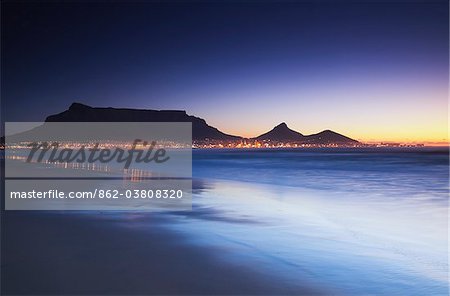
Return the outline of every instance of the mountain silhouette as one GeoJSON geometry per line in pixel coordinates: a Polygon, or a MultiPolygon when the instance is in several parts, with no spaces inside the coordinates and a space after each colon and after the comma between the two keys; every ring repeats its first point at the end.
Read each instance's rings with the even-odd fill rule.
{"type": "Polygon", "coordinates": [[[325,130],[316,134],[305,136],[305,142],[311,144],[355,144],[360,142],[343,135],[330,130],[325,130]]]}
{"type": "Polygon", "coordinates": [[[305,137],[300,133],[289,128],[286,123],[283,122],[272,129],[272,130],[257,137],[254,139],[261,140],[282,141],[302,141],[305,137]]]}
{"type": "Polygon", "coordinates": [[[189,115],[185,111],[179,110],[151,110],[141,109],[103,108],[93,107],[79,103],[73,103],[67,110],[55,115],[48,116],[45,121],[48,122],[192,122],[192,139],[197,141],[206,140],[238,140],[242,138],[240,137],[226,134],[213,127],[208,125],[204,119],[189,115]]]}
{"type": "MultiPolygon", "coordinates": [[[[186,111],[178,110],[149,110],[143,109],[103,108],[93,107],[79,103],[73,103],[67,110],[57,114],[48,116],[44,122],[192,122],[192,140],[197,141],[215,140],[218,141],[239,141],[243,139],[242,137],[226,134],[214,127],[208,125],[204,119],[187,114],[186,111]]],[[[353,145],[360,142],[330,130],[325,130],[316,134],[306,135],[291,129],[283,122],[276,126],[271,130],[259,136],[251,139],[261,141],[286,142],[291,142],[314,145],[327,145],[331,144],[344,145],[353,145]]],[[[23,138],[26,139],[32,135],[36,135],[44,130],[43,125],[28,131],[20,133],[9,138],[19,140],[23,138]]],[[[48,132],[49,127],[45,130],[48,132]]]]}
{"type": "Polygon", "coordinates": [[[270,131],[259,136],[253,139],[259,140],[283,142],[295,142],[299,143],[319,145],[326,144],[334,144],[347,145],[356,144],[360,142],[330,130],[326,130],[316,134],[308,135],[304,135],[300,133],[289,128],[286,123],[283,122],[275,127],[270,131]]]}

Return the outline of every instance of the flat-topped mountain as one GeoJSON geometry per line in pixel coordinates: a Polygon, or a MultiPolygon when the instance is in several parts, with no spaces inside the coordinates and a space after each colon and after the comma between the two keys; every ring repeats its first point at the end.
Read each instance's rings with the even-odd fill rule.
{"type": "Polygon", "coordinates": [[[58,114],[48,116],[45,121],[48,122],[192,122],[192,139],[200,141],[209,139],[212,140],[237,140],[242,138],[240,137],[226,134],[213,127],[208,125],[204,119],[189,115],[185,111],[179,110],[150,110],[142,109],[102,108],[93,107],[78,103],[73,103],[69,109],[58,114]]]}
{"type": "Polygon", "coordinates": [[[283,122],[275,127],[270,131],[259,136],[253,139],[260,140],[282,142],[295,142],[299,143],[320,145],[323,144],[329,144],[350,145],[360,143],[355,140],[330,130],[326,130],[316,134],[308,135],[304,135],[299,132],[293,130],[288,127],[286,123],[283,122]]]}

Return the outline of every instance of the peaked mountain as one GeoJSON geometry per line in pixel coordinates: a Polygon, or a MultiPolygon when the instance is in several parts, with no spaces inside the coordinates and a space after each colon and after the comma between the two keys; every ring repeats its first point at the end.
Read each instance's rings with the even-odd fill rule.
{"type": "Polygon", "coordinates": [[[300,141],[304,139],[304,136],[300,133],[290,129],[287,125],[287,124],[283,122],[272,129],[272,130],[257,137],[254,139],[261,140],[282,141],[300,141]]]}
{"type": "Polygon", "coordinates": [[[316,134],[308,135],[304,135],[300,133],[289,128],[286,123],[283,122],[275,127],[270,131],[259,136],[253,139],[260,140],[265,140],[276,141],[280,142],[287,141],[302,143],[307,144],[314,144],[318,145],[325,144],[332,144],[349,145],[359,143],[359,142],[355,140],[330,130],[326,130],[316,134]]]}
{"type": "Polygon", "coordinates": [[[67,110],[55,115],[48,116],[45,121],[48,122],[192,122],[192,139],[199,141],[208,139],[215,140],[237,140],[242,138],[240,137],[226,134],[213,127],[208,125],[204,119],[189,115],[185,111],[179,110],[155,110],[135,109],[101,108],[92,107],[79,103],[73,103],[67,110]]]}

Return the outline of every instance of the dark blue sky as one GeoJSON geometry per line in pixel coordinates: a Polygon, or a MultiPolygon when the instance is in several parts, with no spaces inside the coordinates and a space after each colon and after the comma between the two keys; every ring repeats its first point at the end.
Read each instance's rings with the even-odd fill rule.
{"type": "Polygon", "coordinates": [[[130,107],[156,109],[185,109],[190,113],[204,118],[211,124],[227,132],[248,136],[253,136],[284,120],[292,127],[306,133],[331,128],[359,139],[400,139],[415,141],[430,135],[426,140],[439,141],[446,132],[448,68],[448,1],[379,1],[258,2],[132,3],[2,3],[2,112],[6,121],[41,121],[48,115],[65,110],[74,100],[95,106],[130,107]],[[416,129],[413,135],[407,128],[416,129]]]}

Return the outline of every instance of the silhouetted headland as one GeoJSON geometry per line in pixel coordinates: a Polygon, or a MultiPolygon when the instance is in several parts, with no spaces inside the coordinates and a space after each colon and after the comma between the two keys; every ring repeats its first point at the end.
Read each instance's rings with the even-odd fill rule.
{"type": "Polygon", "coordinates": [[[184,110],[148,110],[140,109],[102,108],[92,107],[79,103],[73,103],[69,109],[58,114],[48,116],[45,121],[48,122],[192,122],[193,140],[203,140],[207,139],[218,140],[238,140],[242,138],[240,137],[226,134],[215,128],[207,124],[205,120],[201,118],[189,115],[184,110]]]}
{"type": "MultiPolygon", "coordinates": [[[[192,139],[196,148],[216,148],[220,147],[229,148],[257,148],[296,147],[339,146],[356,146],[365,145],[355,140],[330,130],[325,130],[316,134],[306,135],[291,129],[284,122],[276,126],[271,130],[259,136],[252,138],[248,138],[227,134],[212,126],[208,125],[204,119],[195,116],[189,115],[183,110],[159,110],[137,109],[114,108],[110,107],[105,108],[93,107],[79,103],[73,103],[68,109],[60,113],[48,116],[44,122],[192,122],[192,139]]],[[[17,139],[29,137],[30,133],[35,134],[40,131],[40,127],[10,137],[10,139],[17,139]]]]}
{"type": "Polygon", "coordinates": [[[300,133],[289,128],[286,123],[283,122],[275,127],[270,131],[259,136],[253,139],[261,141],[293,142],[306,144],[319,145],[335,144],[346,145],[352,145],[360,143],[355,140],[330,130],[326,130],[316,134],[308,135],[304,135],[300,133]]]}
{"type": "MultiPolygon", "coordinates": [[[[187,114],[185,110],[148,110],[138,109],[106,108],[100,108],[88,106],[80,103],[73,103],[68,110],[47,117],[45,122],[191,122],[193,131],[193,141],[204,141],[208,140],[217,141],[242,141],[242,137],[227,134],[214,127],[208,125],[204,119],[187,114]]],[[[305,135],[291,129],[283,122],[268,132],[252,139],[258,141],[291,142],[318,145],[336,144],[347,145],[352,145],[360,142],[330,130],[326,130],[316,134],[309,135],[305,135]]]]}

